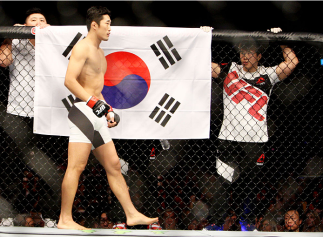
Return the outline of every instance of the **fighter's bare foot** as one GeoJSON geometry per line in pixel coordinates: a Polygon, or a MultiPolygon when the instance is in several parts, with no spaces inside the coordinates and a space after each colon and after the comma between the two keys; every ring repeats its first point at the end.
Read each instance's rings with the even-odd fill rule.
{"type": "Polygon", "coordinates": [[[128,226],[141,225],[147,225],[151,224],[155,222],[158,222],[158,218],[150,218],[138,212],[138,213],[134,215],[127,218],[127,224],[128,226]]]}
{"type": "Polygon", "coordinates": [[[64,229],[81,230],[90,230],[90,229],[80,225],[73,221],[67,221],[63,223],[62,221],[59,221],[57,225],[57,228],[60,229],[64,229]]]}

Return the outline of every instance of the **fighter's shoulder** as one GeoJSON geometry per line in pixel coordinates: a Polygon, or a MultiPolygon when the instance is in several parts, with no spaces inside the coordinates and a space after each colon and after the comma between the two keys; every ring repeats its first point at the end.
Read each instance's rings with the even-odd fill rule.
{"type": "Polygon", "coordinates": [[[84,51],[88,51],[90,47],[88,43],[87,43],[85,39],[81,40],[75,44],[75,47],[74,45],[73,50],[84,51]]]}
{"type": "Polygon", "coordinates": [[[90,48],[89,46],[84,39],[75,44],[72,51],[72,55],[78,57],[87,57],[88,53],[89,55],[90,48]]]}

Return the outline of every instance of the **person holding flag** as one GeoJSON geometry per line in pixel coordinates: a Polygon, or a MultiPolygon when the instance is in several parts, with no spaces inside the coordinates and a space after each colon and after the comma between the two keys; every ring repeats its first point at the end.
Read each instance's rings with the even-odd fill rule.
{"type": "Polygon", "coordinates": [[[89,155],[92,149],[95,156],[105,169],[110,187],[119,201],[124,210],[127,219],[126,223],[128,226],[139,225],[148,225],[158,221],[158,218],[150,218],[137,211],[132,202],[129,194],[128,187],[121,172],[120,162],[113,142],[110,136],[108,129],[117,125],[117,119],[110,105],[106,103],[102,94],[102,90],[104,85],[104,76],[107,68],[107,64],[103,51],[100,47],[101,41],[108,41],[111,31],[111,26],[110,11],[104,7],[90,7],[87,12],[86,22],[88,33],[86,37],[75,45],[72,51],[65,78],[65,86],[77,97],[73,106],[70,110],[68,117],[70,129],[70,134],[68,150],[68,166],[62,184],[62,197],[60,218],[57,227],[61,229],[78,229],[83,230],[87,228],[74,222],[72,215],[72,207],[76,192],[79,178],[87,163],[89,155]]]}

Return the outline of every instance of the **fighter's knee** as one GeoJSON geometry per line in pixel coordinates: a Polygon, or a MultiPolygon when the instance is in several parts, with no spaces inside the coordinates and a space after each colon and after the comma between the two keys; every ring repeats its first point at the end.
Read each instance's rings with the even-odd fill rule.
{"type": "Polygon", "coordinates": [[[113,162],[112,163],[112,168],[115,170],[120,171],[121,169],[121,165],[119,159],[113,162]]]}
{"type": "Polygon", "coordinates": [[[121,172],[121,165],[119,159],[115,159],[117,160],[113,160],[112,163],[111,161],[106,170],[107,173],[112,173],[121,172]]]}
{"type": "Polygon", "coordinates": [[[67,170],[69,171],[78,172],[76,173],[81,173],[85,170],[86,164],[78,164],[76,165],[68,165],[67,170]]]}

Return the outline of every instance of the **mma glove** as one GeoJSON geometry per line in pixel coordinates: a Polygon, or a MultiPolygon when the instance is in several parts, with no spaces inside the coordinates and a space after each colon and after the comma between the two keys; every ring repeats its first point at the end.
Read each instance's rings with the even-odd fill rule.
{"type": "Polygon", "coordinates": [[[111,107],[106,103],[102,100],[100,100],[96,97],[95,96],[91,96],[88,100],[86,104],[91,108],[92,108],[93,112],[96,116],[100,118],[108,113],[108,112],[111,107]]]}
{"type": "Polygon", "coordinates": [[[110,109],[108,110],[108,114],[110,118],[110,120],[108,121],[112,122],[112,118],[114,118],[114,122],[116,122],[116,126],[115,124],[116,127],[120,121],[120,116],[116,113],[114,112],[112,107],[110,105],[110,109]]]}
{"type": "Polygon", "coordinates": [[[110,120],[111,123],[113,121],[110,119],[114,118],[114,122],[116,122],[116,126],[115,124],[116,127],[120,121],[120,116],[113,111],[113,108],[104,101],[102,100],[100,100],[94,96],[91,96],[87,102],[86,104],[93,110],[94,114],[100,118],[109,114],[110,120]]]}

